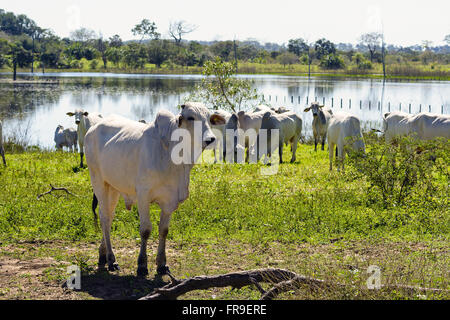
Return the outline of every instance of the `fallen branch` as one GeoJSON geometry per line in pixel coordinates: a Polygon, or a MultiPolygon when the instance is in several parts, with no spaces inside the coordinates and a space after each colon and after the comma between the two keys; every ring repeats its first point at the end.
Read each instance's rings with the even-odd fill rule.
{"type": "MultiPolygon", "coordinates": [[[[204,290],[212,288],[226,287],[241,288],[245,286],[254,285],[261,294],[261,300],[270,300],[275,298],[282,293],[291,290],[296,290],[302,285],[307,285],[314,289],[347,288],[356,288],[356,286],[343,284],[322,280],[300,275],[285,269],[263,269],[259,270],[244,271],[213,276],[200,276],[174,281],[164,287],[156,289],[151,293],[139,300],[173,300],[186,293],[196,290],[204,290]],[[259,283],[268,283],[274,286],[269,290],[265,291],[259,283]]],[[[396,290],[402,289],[411,292],[446,292],[449,290],[430,288],[425,288],[402,285],[382,285],[381,289],[396,290]]]]}
{"type": "Polygon", "coordinates": [[[62,187],[55,187],[51,184],[50,183],[51,190],[48,191],[44,193],[40,194],[37,196],[37,200],[38,200],[42,197],[48,194],[52,194],[53,191],[64,191],[68,194],[76,197],[78,196],[74,194],[67,190],[69,189],[62,187]]]}

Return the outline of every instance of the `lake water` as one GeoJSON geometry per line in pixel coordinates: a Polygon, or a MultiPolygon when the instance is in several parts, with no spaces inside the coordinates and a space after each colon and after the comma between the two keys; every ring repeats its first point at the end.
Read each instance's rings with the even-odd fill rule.
{"type": "MultiPolygon", "coordinates": [[[[119,114],[134,120],[144,119],[151,122],[159,110],[164,109],[177,113],[177,106],[201,81],[202,75],[142,75],[87,73],[60,73],[32,74],[22,73],[15,84],[4,80],[11,78],[11,74],[0,74],[0,118],[3,122],[3,133],[5,137],[12,134],[27,136],[30,143],[46,148],[54,148],[53,138],[56,127],[60,124],[66,127],[75,127],[73,118],[69,118],[66,113],[80,107],[91,112],[99,112],[104,115],[119,114]],[[37,80],[33,82],[19,80],[37,80]]],[[[399,82],[365,79],[361,80],[329,78],[313,78],[286,76],[254,75],[241,77],[253,79],[256,88],[272,106],[288,106],[301,115],[304,121],[304,136],[311,135],[312,114],[302,112],[307,103],[317,100],[336,111],[350,112],[360,117],[365,128],[381,128],[382,113],[401,109],[406,112],[416,113],[420,111],[428,111],[448,114],[450,110],[450,83],[433,81],[421,82],[399,82]]]]}

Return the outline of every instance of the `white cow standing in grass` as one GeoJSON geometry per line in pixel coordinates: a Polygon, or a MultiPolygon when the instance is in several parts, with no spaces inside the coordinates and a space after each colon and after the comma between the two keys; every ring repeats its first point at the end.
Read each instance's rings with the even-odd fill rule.
{"type": "Polygon", "coordinates": [[[430,140],[439,137],[450,139],[450,115],[442,115],[430,113],[421,113],[413,115],[402,112],[392,112],[384,114],[383,120],[384,124],[385,139],[388,144],[396,137],[411,135],[415,136],[419,139],[424,140],[430,140]]]}
{"type": "Polygon", "coordinates": [[[332,116],[333,112],[329,109],[324,109],[324,106],[319,104],[318,102],[313,102],[310,106],[303,111],[306,112],[312,111],[313,115],[313,120],[312,125],[315,147],[315,151],[317,151],[317,145],[319,141],[321,141],[322,147],[322,151],[324,151],[325,141],[327,137],[327,133],[329,122],[332,116]]]}
{"type": "Polygon", "coordinates": [[[62,125],[58,125],[58,126],[55,131],[54,140],[56,147],[56,149],[60,150],[64,147],[66,147],[73,152],[76,152],[77,148],[77,132],[75,129],[71,128],[65,129],[62,125]]]}
{"type": "MultiPolygon", "coordinates": [[[[296,162],[296,152],[301,135],[302,127],[302,120],[298,115],[293,112],[280,113],[266,112],[263,117],[261,125],[260,131],[264,129],[267,130],[267,147],[266,154],[270,157],[277,147],[279,151],[279,162],[283,164],[283,148],[284,144],[291,144],[291,148],[292,154],[291,163],[296,162]],[[278,143],[272,143],[271,138],[271,134],[273,129],[278,130],[279,138],[278,143]],[[273,150],[272,146],[277,146],[273,150]]],[[[261,135],[258,136],[255,150],[259,150],[261,135]]],[[[257,155],[259,160],[263,157],[263,153],[258,151],[257,155]]]]}
{"type": "Polygon", "coordinates": [[[338,113],[331,116],[329,124],[327,134],[329,148],[330,170],[332,170],[332,165],[334,154],[335,154],[334,149],[336,145],[336,155],[338,159],[338,172],[339,170],[339,162],[342,166],[344,170],[344,161],[346,152],[345,150],[347,146],[351,147],[353,150],[365,152],[365,146],[361,129],[360,120],[354,115],[346,113],[338,113]]]}
{"type": "Polygon", "coordinates": [[[0,154],[2,157],[3,163],[6,167],[5,151],[4,150],[3,144],[2,127],[2,123],[0,120],[0,154]]]}
{"type": "Polygon", "coordinates": [[[80,167],[83,168],[84,142],[84,138],[89,128],[93,126],[103,120],[102,114],[97,113],[89,113],[78,108],[75,112],[68,112],[67,115],[71,117],[75,116],[75,122],[77,126],[78,142],[79,146],[80,158],[80,167]]]}
{"type": "Polygon", "coordinates": [[[200,154],[190,152],[186,153],[191,160],[189,163],[176,164],[171,157],[175,147],[181,143],[172,140],[182,129],[192,137],[190,141],[183,136],[183,142],[188,141],[191,149],[195,146],[194,139],[194,123],[196,123],[198,134],[202,135],[199,147],[203,150],[216,139],[209,124],[217,125],[225,123],[225,119],[219,115],[210,115],[210,111],[200,103],[186,103],[177,117],[167,111],[160,111],[152,124],[143,124],[117,116],[110,117],[92,127],[87,133],[85,139],[86,158],[93,188],[99,204],[99,213],[103,235],[99,251],[99,269],[108,264],[109,271],[119,269],[113,253],[110,238],[110,231],[115,209],[120,196],[124,197],[127,209],[131,210],[131,206],[137,202],[140,221],[141,244],[137,274],[142,277],[148,274],[146,249],[152,226],[149,217],[149,203],[157,203],[161,209],[159,228],[159,243],[156,261],[158,274],[165,274],[169,272],[166,263],[165,246],[171,215],[189,195],[190,172],[200,154]]]}

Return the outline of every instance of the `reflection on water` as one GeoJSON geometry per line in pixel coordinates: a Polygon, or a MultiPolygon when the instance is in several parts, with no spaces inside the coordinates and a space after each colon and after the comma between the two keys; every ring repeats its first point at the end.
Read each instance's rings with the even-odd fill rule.
{"type": "MultiPolygon", "coordinates": [[[[105,115],[115,113],[135,120],[144,119],[152,121],[160,109],[168,109],[176,114],[179,102],[192,91],[201,80],[200,75],[135,75],[113,74],[86,74],[67,73],[38,75],[32,78],[29,74],[20,74],[18,84],[5,81],[10,75],[0,75],[0,116],[3,120],[5,136],[12,134],[18,127],[29,126],[31,143],[50,148],[54,146],[53,138],[54,130],[58,124],[68,127],[75,127],[74,121],[65,114],[77,108],[82,108],[91,112],[99,112],[105,115]],[[20,80],[36,80],[33,82],[20,82],[20,80]]],[[[310,79],[302,77],[295,77],[256,75],[256,76],[240,76],[251,78],[260,93],[264,94],[265,100],[274,106],[284,105],[290,107],[300,114],[304,120],[305,135],[311,135],[312,114],[302,112],[307,102],[317,100],[323,102],[335,112],[342,111],[353,113],[363,119],[363,127],[381,127],[381,113],[400,109],[407,112],[430,111],[440,113],[449,113],[450,86],[445,82],[387,82],[383,87],[383,82],[378,80],[310,79]]]]}

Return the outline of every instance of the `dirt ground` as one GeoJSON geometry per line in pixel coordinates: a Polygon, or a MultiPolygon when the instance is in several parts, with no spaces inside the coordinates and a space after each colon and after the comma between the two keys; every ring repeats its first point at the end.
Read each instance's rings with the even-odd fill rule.
{"type": "MultiPolygon", "coordinates": [[[[376,264],[380,265],[383,271],[383,281],[448,289],[449,269],[449,251],[446,245],[431,248],[422,243],[400,244],[381,244],[341,243],[339,239],[328,244],[316,245],[300,244],[296,245],[277,243],[261,246],[235,242],[224,244],[212,243],[184,244],[169,242],[167,250],[167,260],[173,274],[178,278],[183,278],[200,275],[209,275],[270,267],[287,269],[302,274],[335,281],[364,284],[367,277],[365,270],[369,265],[376,264]]],[[[149,243],[149,276],[145,278],[136,278],[136,265],[139,248],[138,241],[117,241],[113,244],[117,260],[121,267],[120,271],[110,273],[103,271],[98,271],[96,266],[98,250],[98,243],[73,243],[60,241],[38,242],[29,242],[14,244],[0,244],[0,299],[64,300],[105,299],[105,300],[126,299],[137,299],[148,294],[155,288],[164,285],[163,281],[155,277],[154,257],[157,245],[155,241],[149,243]],[[76,264],[82,269],[81,290],[74,291],[64,287],[65,280],[68,276],[67,267],[76,264]]],[[[254,288],[247,287],[238,291],[230,289],[215,289],[193,292],[182,298],[190,299],[258,299],[260,293],[254,288]]],[[[344,298],[350,293],[323,293],[318,296],[312,296],[308,293],[296,293],[283,298],[294,299],[307,299],[311,298],[328,299],[344,298]]],[[[371,296],[361,296],[359,292],[354,298],[371,298],[371,296]]],[[[430,298],[425,295],[418,295],[411,298],[430,298]]],[[[441,298],[449,298],[447,292],[441,298]]]]}

